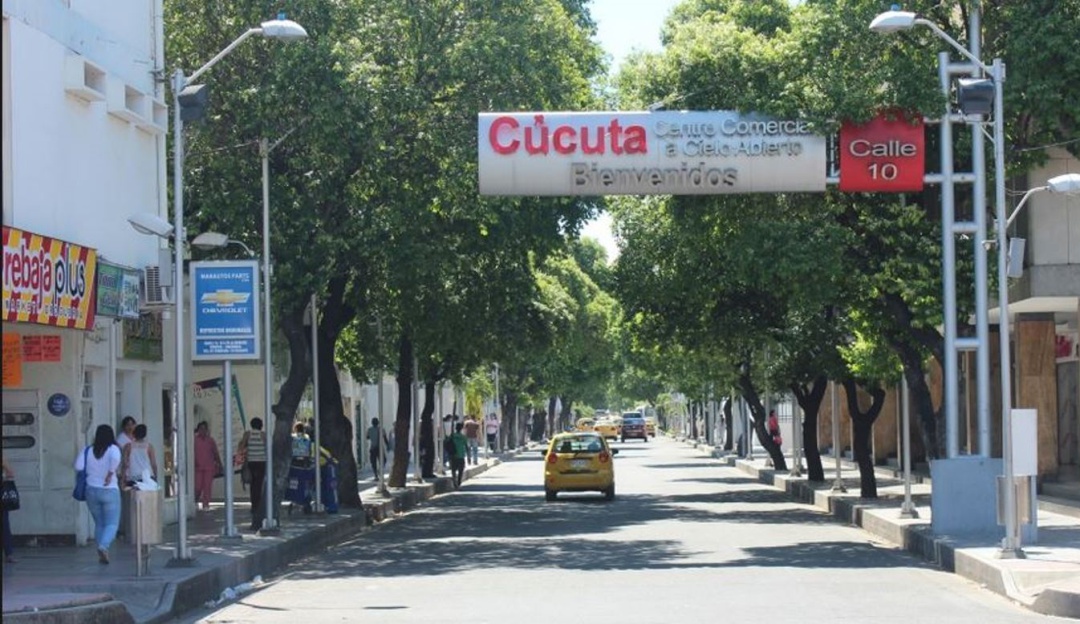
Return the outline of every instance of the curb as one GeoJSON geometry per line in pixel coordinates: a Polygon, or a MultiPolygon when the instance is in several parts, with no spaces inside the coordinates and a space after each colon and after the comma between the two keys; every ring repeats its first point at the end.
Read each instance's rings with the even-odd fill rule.
{"type": "MultiPolygon", "coordinates": [[[[325,549],[349,537],[371,529],[375,524],[392,519],[418,506],[437,495],[453,491],[452,479],[448,474],[422,483],[410,482],[406,487],[391,491],[390,497],[381,497],[374,488],[361,491],[364,510],[353,510],[328,517],[326,524],[258,549],[223,564],[205,568],[183,579],[166,583],[156,610],[149,616],[136,620],[125,604],[109,593],[40,594],[25,598],[28,604],[21,611],[3,612],[3,623],[37,624],[161,624],[201,607],[209,600],[217,599],[223,590],[251,580],[255,576],[268,576],[281,567],[325,549]]],[[[465,479],[470,479],[503,462],[497,457],[492,457],[479,464],[465,468],[465,479]]]]}
{"type": "Polygon", "coordinates": [[[877,512],[895,508],[894,500],[886,498],[873,502],[865,502],[858,498],[831,496],[829,490],[816,490],[806,480],[795,480],[770,469],[762,469],[732,456],[725,456],[723,452],[709,451],[712,456],[731,466],[755,477],[758,482],[782,490],[798,502],[810,505],[827,512],[835,518],[860,528],[915,555],[945,571],[957,574],[1040,614],[1080,619],[1080,579],[1074,572],[1064,575],[1046,574],[1055,582],[1038,589],[1036,593],[1026,593],[1019,587],[1013,574],[1007,570],[999,568],[968,552],[949,537],[935,537],[927,524],[897,524],[877,512]]]}
{"type": "MultiPolygon", "coordinates": [[[[439,494],[453,490],[450,476],[440,476],[423,483],[409,483],[406,487],[392,491],[390,498],[379,497],[375,489],[363,490],[362,498],[380,498],[374,502],[363,504],[363,510],[339,515],[339,520],[250,554],[223,566],[210,569],[193,577],[167,585],[160,610],[138,624],[161,624],[204,605],[209,600],[217,598],[224,589],[248,581],[256,575],[268,576],[276,570],[295,561],[320,551],[349,537],[366,531],[376,524],[406,512],[439,494]]],[[[482,464],[470,467],[465,473],[465,478],[471,478],[502,462],[498,458],[493,458],[482,464]]]]}

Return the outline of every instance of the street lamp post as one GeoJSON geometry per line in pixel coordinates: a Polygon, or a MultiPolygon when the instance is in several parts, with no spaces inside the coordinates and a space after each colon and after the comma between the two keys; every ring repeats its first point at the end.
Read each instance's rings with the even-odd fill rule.
{"type": "Polygon", "coordinates": [[[1023,558],[1015,497],[1012,422],[1011,367],[1008,302],[1008,252],[1006,242],[1006,229],[1010,220],[1006,216],[1004,142],[1003,85],[1005,78],[1005,66],[1000,58],[995,58],[989,67],[974,54],[961,45],[931,21],[917,17],[915,13],[893,10],[878,15],[870,25],[871,30],[887,33],[910,29],[916,25],[926,26],[989,76],[993,86],[993,134],[995,169],[995,210],[998,265],[998,294],[1000,314],[999,343],[1001,399],[1003,419],[1003,456],[1005,484],[1003,496],[1005,524],[1005,535],[999,555],[1004,558],[1023,558]]]}
{"type": "MultiPolygon", "coordinates": [[[[179,67],[174,73],[172,83],[173,90],[174,176],[174,218],[173,231],[176,238],[174,265],[175,276],[174,289],[176,299],[175,322],[175,391],[177,447],[176,452],[176,492],[178,500],[178,540],[174,561],[180,564],[188,564],[192,561],[187,543],[186,464],[186,383],[184,377],[185,354],[184,345],[184,307],[182,303],[183,259],[184,247],[183,174],[184,146],[180,98],[181,92],[195,80],[232,51],[242,42],[253,35],[282,40],[294,40],[306,38],[308,33],[298,24],[279,15],[279,18],[262,23],[260,27],[250,28],[200,68],[187,77],[179,67]]],[[[268,419],[268,435],[271,441],[267,449],[272,448],[272,419],[268,419]]]]}

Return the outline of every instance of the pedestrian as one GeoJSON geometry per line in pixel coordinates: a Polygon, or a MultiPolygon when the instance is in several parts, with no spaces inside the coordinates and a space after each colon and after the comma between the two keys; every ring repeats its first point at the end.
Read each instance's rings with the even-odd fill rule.
{"type": "Polygon", "coordinates": [[[198,424],[195,431],[194,447],[195,480],[194,493],[195,499],[203,511],[208,511],[210,507],[210,500],[214,478],[220,475],[224,476],[224,467],[217,444],[210,434],[208,422],[204,420],[198,424]]]}
{"type": "Polygon", "coordinates": [[[250,429],[246,431],[239,444],[238,453],[243,453],[245,457],[245,465],[250,474],[251,524],[250,529],[257,532],[261,527],[265,512],[263,508],[265,482],[267,467],[267,441],[262,419],[256,417],[250,420],[250,429]]]}
{"type": "Polygon", "coordinates": [[[456,414],[447,414],[442,418],[443,426],[442,430],[443,438],[443,446],[442,461],[444,467],[449,467],[450,463],[450,459],[453,453],[451,446],[450,438],[459,419],[456,414]]]}
{"type": "Polygon", "coordinates": [[[385,470],[386,456],[390,445],[389,437],[379,424],[378,418],[372,418],[370,427],[368,428],[367,435],[369,443],[369,458],[373,473],[378,478],[385,470]]]}
{"type": "Polygon", "coordinates": [[[773,442],[778,446],[782,446],[782,438],[778,421],[775,409],[769,411],[769,414],[767,420],[767,426],[768,432],[771,437],[773,442]]]}
{"type": "Polygon", "coordinates": [[[76,471],[85,470],[86,478],[86,504],[95,524],[95,538],[100,564],[109,564],[109,549],[116,536],[119,527],[121,507],[119,483],[119,472],[121,465],[121,451],[117,445],[112,427],[106,424],[98,425],[92,445],[87,447],[76,456],[74,467],[76,471]]]}
{"type": "Polygon", "coordinates": [[[468,449],[468,440],[465,434],[461,433],[464,427],[464,423],[458,423],[455,428],[455,432],[450,437],[453,448],[453,454],[451,458],[451,467],[453,484],[455,489],[460,488],[463,477],[468,449]]]}
{"type": "Polygon", "coordinates": [[[119,433],[116,437],[116,443],[122,453],[125,446],[134,440],[134,430],[137,423],[136,419],[128,414],[122,419],[119,433]]]}
{"type": "Polygon", "coordinates": [[[121,473],[124,485],[134,486],[136,482],[141,481],[148,470],[155,483],[157,479],[157,466],[155,448],[146,438],[148,427],[144,424],[137,424],[133,430],[134,440],[123,447],[121,473]]]}
{"type": "MultiPolygon", "coordinates": [[[[464,435],[467,441],[467,449],[466,458],[470,464],[474,465],[478,463],[478,447],[480,424],[476,416],[474,415],[468,417],[464,423],[458,423],[463,426],[464,435]]],[[[455,431],[460,430],[456,425],[455,431]]]]}
{"type": "MultiPolygon", "coordinates": [[[[2,513],[3,531],[3,541],[4,563],[16,563],[17,559],[14,556],[14,540],[10,525],[10,510],[5,506],[2,513]]],[[[4,480],[14,481],[16,475],[13,469],[7,464],[6,459],[0,459],[0,463],[2,463],[2,471],[4,480]]]]}
{"type": "Polygon", "coordinates": [[[485,431],[487,439],[488,448],[493,452],[498,452],[498,437],[500,424],[496,413],[490,413],[487,417],[485,424],[485,431]]]}
{"type": "Polygon", "coordinates": [[[308,468],[312,466],[314,457],[313,448],[313,441],[306,431],[305,423],[301,422],[295,422],[291,442],[291,459],[293,465],[302,468],[308,468]]]}

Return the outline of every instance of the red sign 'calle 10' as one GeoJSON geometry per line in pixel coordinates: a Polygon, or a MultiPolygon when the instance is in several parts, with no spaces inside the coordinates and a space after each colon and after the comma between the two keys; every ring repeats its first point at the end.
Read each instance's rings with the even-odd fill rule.
{"type": "Polygon", "coordinates": [[[924,126],[920,116],[911,121],[899,117],[889,118],[883,113],[861,126],[845,121],[840,130],[840,171],[839,190],[846,192],[899,192],[922,191],[924,184],[925,162],[925,149],[924,126]]]}

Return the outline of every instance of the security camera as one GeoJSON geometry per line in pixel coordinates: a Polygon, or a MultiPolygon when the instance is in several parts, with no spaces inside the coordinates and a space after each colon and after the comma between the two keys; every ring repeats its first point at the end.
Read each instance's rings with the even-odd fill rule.
{"type": "Polygon", "coordinates": [[[143,234],[157,236],[163,238],[168,238],[172,236],[174,228],[169,222],[154,214],[146,213],[141,213],[128,217],[128,221],[135,230],[143,234]]]}

